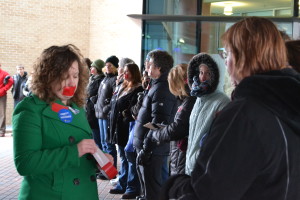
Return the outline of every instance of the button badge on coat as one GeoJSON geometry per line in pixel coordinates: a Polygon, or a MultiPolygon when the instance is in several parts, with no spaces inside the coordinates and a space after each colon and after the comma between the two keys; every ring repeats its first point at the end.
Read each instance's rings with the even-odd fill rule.
{"type": "Polygon", "coordinates": [[[59,110],[58,114],[61,121],[65,123],[71,123],[73,118],[72,113],[67,109],[62,109],[60,110],[59,110]]]}

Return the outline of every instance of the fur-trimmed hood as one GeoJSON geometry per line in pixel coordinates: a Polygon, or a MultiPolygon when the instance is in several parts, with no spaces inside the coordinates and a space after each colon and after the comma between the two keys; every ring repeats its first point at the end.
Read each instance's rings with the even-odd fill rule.
{"type": "Polygon", "coordinates": [[[210,69],[211,73],[211,83],[212,93],[216,90],[220,91],[224,91],[223,86],[224,88],[225,77],[225,73],[224,60],[219,56],[221,55],[215,54],[200,53],[196,55],[190,60],[188,67],[188,84],[191,89],[192,87],[193,81],[193,77],[195,76],[199,77],[199,67],[201,64],[205,64],[210,69]]]}

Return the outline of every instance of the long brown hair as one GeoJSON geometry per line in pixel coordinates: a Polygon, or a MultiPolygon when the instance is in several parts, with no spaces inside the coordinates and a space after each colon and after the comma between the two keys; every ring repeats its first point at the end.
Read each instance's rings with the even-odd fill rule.
{"type": "Polygon", "coordinates": [[[250,17],[240,21],[236,23],[232,26],[223,34],[222,39],[226,49],[227,47],[231,52],[233,56],[234,67],[233,74],[239,81],[246,77],[254,74],[261,73],[273,70],[278,70],[287,67],[287,60],[285,44],[282,38],[280,33],[275,25],[269,20],[264,18],[256,17],[250,17]]]}
{"type": "Polygon", "coordinates": [[[125,88],[125,90],[133,87],[137,85],[142,82],[141,75],[139,68],[135,63],[128,63],[130,64],[126,64],[124,68],[127,67],[128,71],[130,72],[132,77],[132,81],[128,81],[124,80],[123,84],[123,88],[125,88]]]}
{"type": "Polygon", "coordinates": [[[188,66],[189,65],[181,63],[183,64],[179,64],[172,68],[171,69],[168,75],[168,80],[170,92],[174,95],[179,97],[182,98],[189,95],[186,90],[187,84],[187,68],[188,66]]]}
{"type": "Polygon", "coordinates": [[[74,95],[70,100],[75,103],[79,106],[83,106],[85,97],[85,90],[88,80],[88,69],[85,62],[83,57],[78,49],[75,45],[69,44],[62,46],[52,46],[44,50],[41,55],[37,60],[33,67],[34,70],[32,80],[32,85],[31,87],[33,94],[37,95],[39,98],[49,103],[53,102],[57,99],[56,95],[53,93],[52,88],[53,83],[55,83],[63,81],[67,72],[74,61],[78,61],[79,71],[79,79],[77,89],[74,95]]]}

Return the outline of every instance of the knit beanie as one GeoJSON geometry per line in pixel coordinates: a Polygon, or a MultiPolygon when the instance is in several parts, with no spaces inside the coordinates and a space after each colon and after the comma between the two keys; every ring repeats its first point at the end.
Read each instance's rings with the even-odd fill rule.
{"type": "Polygon", "coordinates": [[[119,65],[118,66],[119,60],[115,55],[113,55],[107,58],[105,63],[111,62],[109,63],[112,63],[117,69],[119,65]]]}
{"type": "Polygon", "coordinates": [[[99,59],[95,60],[91,65],[93,67],[95,67],[99,75],[100,74],[102,73],[102,69],[104,66],[105,65],[103,60],[99,59]]]}

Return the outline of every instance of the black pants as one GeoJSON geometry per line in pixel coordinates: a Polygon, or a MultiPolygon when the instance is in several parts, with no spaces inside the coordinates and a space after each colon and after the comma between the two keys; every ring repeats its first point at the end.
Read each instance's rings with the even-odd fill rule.
{"type": "Polygon", "coordinates": [[[138,175],[141,183],[141,187],[142,193],[146,198],[148,200],[157,200],[159,196],[160,192],[161,189],[164,182],[162,174],[164,165],[166,160],[168,156],[166,155],[152,155],[150,164],[145,166],[138,165],[137,168],[138,175]]]}

